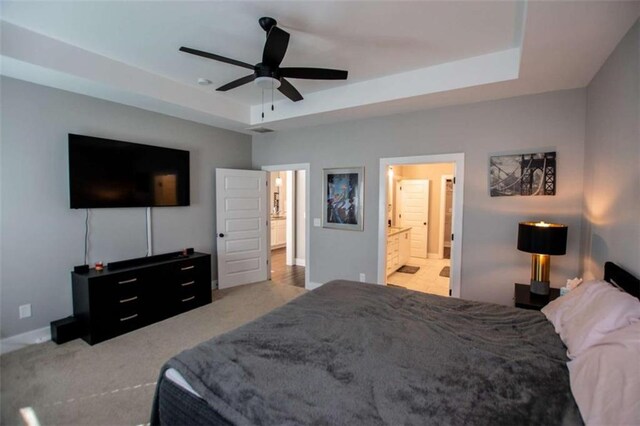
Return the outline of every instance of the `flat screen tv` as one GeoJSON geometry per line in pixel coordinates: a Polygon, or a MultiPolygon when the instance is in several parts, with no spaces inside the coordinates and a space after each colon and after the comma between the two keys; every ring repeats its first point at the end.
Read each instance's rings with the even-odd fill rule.
{"type": "Polygon", "coordinates": [[[69,163],[70,207],[75,208],[144,207],[184,206],[190,205],[189,192],[189,151],[180,150],[132,143],[79,135],[69,134],[69,163]]]}

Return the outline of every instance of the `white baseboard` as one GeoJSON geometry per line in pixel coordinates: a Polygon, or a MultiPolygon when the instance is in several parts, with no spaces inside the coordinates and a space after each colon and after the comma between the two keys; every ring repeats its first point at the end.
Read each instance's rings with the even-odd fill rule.
{"type": "Polygon", "coordinates": [[[51,330],[49,326],[34,330],[17,335],[8,337],[0,340],[0,354],[3,354],[17,350],[33,344],[42,343],[51,340],[51,330]]]}
{"type": "Polygon", "coordinates": [[[318,283],[309,281],[308,285],[306,287],[307,290],[313,290],[323,285],[325,283],[318,283]]]}
{"type": "MultiPolygon", "coordinates": [[[[34,330],[17,335],[8,337],[0,340],[0,354],[8,353],[25,347],[34,344],[42,343],[51,340],[51,330],[49,326],[34,330]]],[[[211,283],[211,288],[216,290],[218,281],[213,279],[211,283]]]]}
{"type": "Polygon", "coordinates": [[[432,259],[439,259],[443,258],[438,254],[440,253],[428,253],[427,258],[432,259]]]}
{"type": "Polygon", "coordinates": [[[295,261],[295,265],[300,266],[306,267],[306,263],[305,259],[296,258],[295,261]]]}

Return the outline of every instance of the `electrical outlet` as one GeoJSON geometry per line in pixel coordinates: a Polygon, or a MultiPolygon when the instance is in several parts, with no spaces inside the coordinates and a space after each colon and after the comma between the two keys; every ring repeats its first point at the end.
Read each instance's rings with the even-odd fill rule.
{"type": "Polygon", "coordinates": [[[320,227],[321,225],[321,219],[319,218],[315,218],[314,217],[313,222],[314,227],[320,227]]]}
{"type": "Polygon", "coordinates": [[[366,282],[366,277],[365,273],[361,273],[360,272],[359,277],[360,282],[366,282]]]}
{"type": "Polygon", "coordinates": [[[22,319],[26,318],[31,317],[31,304],[27,304],[19,306],[19,318],[22,319]]]}

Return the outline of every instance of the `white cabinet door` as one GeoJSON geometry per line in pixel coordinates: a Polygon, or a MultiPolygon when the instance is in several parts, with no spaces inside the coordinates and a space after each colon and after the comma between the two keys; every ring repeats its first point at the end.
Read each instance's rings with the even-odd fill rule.
{"type": "Polygon", "coordinates": [[[278,245],[282,245],[286,244],[286,221],[284,220],[278,220],[276,224],[276,244],[278,245]]]}
{"type": "Polygon", "coordinates": [[[266,281],[267,277],[267,255],[268,251],[267,230],[268,219],[267,214],[267,174],[263,171],[216,169],[216,217],[217,241],[218,279],[218,288],[225,288],[253,282],[266,281]]]}
{"type": "Polygon", "coordinates": [[[411,246],[411,234],[410,236],[411,230],[405,232],[399,233],[399,266],[403,266],[408,264],[410,256],[411,246]]]}
{"type": "Polygon", "coordinates": [[[270,230],[270,246],[273,247],[277,245],[276,236],[277,235],[276,230],[276,221],[271,221],[270,230]]]}

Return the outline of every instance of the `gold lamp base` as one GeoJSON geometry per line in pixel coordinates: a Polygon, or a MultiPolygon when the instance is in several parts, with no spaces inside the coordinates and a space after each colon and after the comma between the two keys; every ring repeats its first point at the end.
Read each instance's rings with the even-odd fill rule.
{"type": "Polygon", "coordinates": [[[531,273],[531,280],[530,291],[532,294],[543,295],[549,295],[550,279],[550,256],[542,254],[532,254],[531,273]]]}

